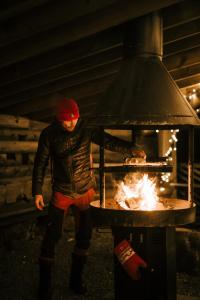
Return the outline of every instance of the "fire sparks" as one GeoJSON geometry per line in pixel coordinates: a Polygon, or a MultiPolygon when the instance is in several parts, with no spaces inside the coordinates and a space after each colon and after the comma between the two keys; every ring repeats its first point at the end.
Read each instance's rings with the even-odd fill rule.
{"type": "Polygon", "coordinates": [[[128,174],[124,179],[118,186],[117,192],[115,196],[115,199],[121,207],[125,209],[144,210],[164,209],[163,204],[159,202],[159,197],[157,196],[155,180],[151,180],[148,176],[148,174],[144,174],[139,176],[138,174],[128,174]]]}

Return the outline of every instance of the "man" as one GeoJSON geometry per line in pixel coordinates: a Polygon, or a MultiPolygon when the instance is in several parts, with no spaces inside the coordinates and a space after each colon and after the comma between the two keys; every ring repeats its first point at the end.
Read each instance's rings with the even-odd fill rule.
{"type": "MultiPolygon", "coordinates": [[[[52,178],[52,191],[53,191],[48,213],[49,220],[46,232],[41,247],[41,252],[39,260],[40,273],[39,288],[39,299],[51,299],[52,290],[51,287],[51,277],[52,269],[55,253],[55,247],[62,234],[62,229],[64,217],[71,205],[75,210],[75,225],[76,230],[75,235],[75,243],[72,255],[72,262],[70,274],[69,287],[75,294],[83,294],[87,291],[82,279],[83,270],[85,265],[92,232],[92,225],[90,213],[89,204],[93,199],[95,192],[95,181],[94,176],[91,171],[91,157],[90,150],[91,142],[99,144],[99,130],[88,129],[85,122],[80,118],[78,104],[72,99],[64,99],[59,103],[56,119],[53,123],[43,130],[40,136],[34,163],[32,186],[36,208],[41,211],[44,207],[44,200],[42,194],[42,188],[44,177],[46,167],[50,157],[52,178]]],[[[144,157],[145,155],[144,151],[136,150],[130,142],[124,141],[105,133],[105,148],[113,151],[117,151],[129,155],[144,157]]]]}

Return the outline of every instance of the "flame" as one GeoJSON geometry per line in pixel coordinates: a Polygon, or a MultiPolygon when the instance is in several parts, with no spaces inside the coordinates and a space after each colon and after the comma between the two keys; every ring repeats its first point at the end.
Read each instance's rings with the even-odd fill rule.
{"type": "Polygon", "coordinates": [[[159,201],[159,197],[157,196],[155,180],[150,179],[147,174],[143,174],[142,177],[135,174],[128,174],[124,179],[118,186],[118,188],[117,192],[115,196],[115,200],[119,203],[119,205],[125,209],[151,210],[152,210],[156,209],[159,201]]]}

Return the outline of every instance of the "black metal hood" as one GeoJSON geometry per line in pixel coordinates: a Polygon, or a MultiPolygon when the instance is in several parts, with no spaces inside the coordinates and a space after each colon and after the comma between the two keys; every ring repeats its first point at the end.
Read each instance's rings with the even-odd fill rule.
{"type": "Polygon", "coordinates": [[[97,106],[90,119],[90,124],[102,126],[127,125],[200,125],[200,120],[193,109],[184,97],[176,84],[162,62],[162,50],[163,44],[162,37],[163,33],[162,26],[162,19],[159,12],[154,13],[141,17],[126,25],[124,44],[125,54],[125,58],[121,68],[116,78],[105,93],[99,100],[97,106]]]}

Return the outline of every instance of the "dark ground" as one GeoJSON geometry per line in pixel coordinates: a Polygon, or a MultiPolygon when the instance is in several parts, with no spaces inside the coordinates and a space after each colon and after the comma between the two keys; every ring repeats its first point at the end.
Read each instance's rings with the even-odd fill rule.
{"type": "MultiPolygon", "coordinates": [[[[38,259],[39,249],[44,229],[44,217],[41,222],[31,221],[16,225],[10,228],[5,231],[1,231],[0,250],[1,263],[0,268],[0,300],[36,300],[36,296],[38,277],[38,259]]],[[[78,299],[81,300],[114,300],[113,281],[113,257],[112,252],[113,248],[112,241],[112,236],[109,229],[94,230],[93,238],[85,274],[89,291],[85,297],[81,297],[73,296],[68,290],[68,278],[70,259],[70,254],[74,243],[73,228],[73,221],[71,216],[68,216],[65,223],[63,238],[59,243],[57,249],[57,253],[55,265],[54,288],[54,300],[78,299]]],[[[180,295],[177,300],[186,300],[185,296],[195,296],[195,300],[200,298],[200,274],[196,273],[195,274],[177,273],[177,293],[180,295]]]]}

